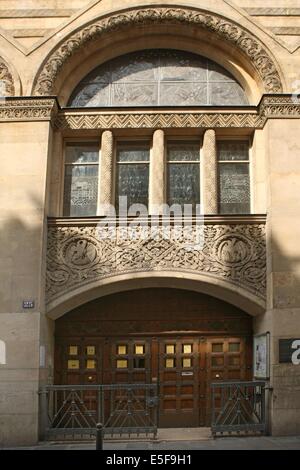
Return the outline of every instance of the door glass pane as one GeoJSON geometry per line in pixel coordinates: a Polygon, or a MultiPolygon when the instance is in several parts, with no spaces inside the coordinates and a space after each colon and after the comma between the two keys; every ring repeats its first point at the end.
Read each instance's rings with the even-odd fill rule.
{"type": "Polygon", "coordinates": [[[68,360],[68,369],[79,369],[79,360],[68,360]]]}
{"type": "Polygon", "coordinates": [[[145,358],[138,357],[134,357],[133,362],[133,364],[134,368],[143,369],[145,368],[145,358]]]}
{"type": "Polygon", "coordinates": [[[69,346],[69,355],[78,355],[78,346],[69,346]]]}
{"type": "Polygon", "coordinates": [[[127,345],[118,345],[117,348],[117,354],[120,355],[126,355],[127,353],[127,345]]]}
{"type": "Polygon", "coordinates": [[[175,345],[173,344],[167,344],[166,347],[166,354],[175,354],[175,345]]]}
{"type": "Polygon", "coordinates": [[[97,211],[98,183],[98,165],[79,165],[81,166],[73,165],[65,165],[65,172],[64,197],[64,215],[76,217],[85,216],[92,216],[96,215],[97,211]]]}
{"type": "Polygon", "coordinates": [[[126,368],[128,367],[128,363],[127,359],[125,359],[119,360],[118,358],[117,363],[117,368],[121,369],[126,368]]]}
{"type": "Polygon", "coordinates": [[[192,352],[192,345],[190,344],[184,344],[183,347],[183,353],[186,354],[191,354],[192,352]]]}
{"type": "Polygon", "coordinates": [[[145,352],[145,346],[143,345],[135,345],[135,354],[138,355],[143,355],[145,352]]]}
{"type": "Polygon", "coordinates": [[[190,368],[192,365],[192,359],[190,358],[183,358],[182,361],[182,367],[185,368],[190,368]]]}
{"type": "Polygon", "coordinates": [[[95,346],[87,346],[86,350],[86,354],[89,355],[95,355],[95,346]]]}
{"type": "Polygon", "coordinates": [[[223,352],[223,343],[212,343],[212,352],[223,352]]]}
{"type": "Polygon", "coordinates": [[[96,367],[96,362],[97,361],[88,359],[86,362],[86,369],[95,369],[96,367]]]}
{"type": "Polygon", "coordinates": [[[168,368],[174,368],[175,366],[175,359],[173,358],[167,358],[165,361],[165,367],[168,368]]]}
{"type": "Polygon", "coordinates": [[[233,163],[231,164],[219,164],[219,196],[220,194],[219,207],[220,213],[225,214],[243,213],[246,214],[250,213],[250,190],[249,167],[248,163],[233,163]]]}
{"type": "Polygon", "coordinates": [[[239,352],[240,350],[240,343],[229,343],[229,352],[239,352]]]}

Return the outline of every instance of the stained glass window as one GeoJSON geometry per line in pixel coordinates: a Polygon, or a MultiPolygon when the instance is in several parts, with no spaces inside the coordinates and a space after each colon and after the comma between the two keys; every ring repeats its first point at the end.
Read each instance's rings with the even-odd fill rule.
{"type": "Polygon", "coordinates": [[[182,206],[185,204],[192,204],[194,211],[196,204],[200,204],[200,145],[196,143],[172,142],[168,143],[167,158],[168,162],[167,169],[167,203],[171,206],[174,204],[178,204],[182,206]]]}
{"type": "Polygon", "coordinates": [[[127,199],[127,208],[134,204],[142,204],[148,208],[149,165],[149,160],[150,156],[149,151],[149,145],[141,143],[142,144],[123,144],[119,143],[117,151],[117,171],[116,194],[116,207],[119,208],[120,198],[125,196],[127,199]]]}
{"type": "Polygon", "coordinates": [[[94,70],[80,82],[72,94],[68,105],[72,107],[145,106],[159,106],[220,105],[246,105],[248,101],[244,91],[234,77],[223,68],[210,60],[195,54],[182,51],[158,49],[135,52],[117,58],[105,63],[94,70]]]}
{"type": "Polygon", "coordinates": [[[65,154],[65,173],[64,196],[64,205],[63,212],[65,216],[92,216],[96,215],[97,211],[98,185],[98,170],[99,150],[97,146],[93,144],[75,145],[77,144],[67,144],[65,154]]]}
{"type": "Polygon", "coordinates": [[[249,145],[248,141],[224,141],[218,143],[219,179],[219,212],[223,214],[246,214],[250,213],[250,189],[249,166],[249,145]]]}

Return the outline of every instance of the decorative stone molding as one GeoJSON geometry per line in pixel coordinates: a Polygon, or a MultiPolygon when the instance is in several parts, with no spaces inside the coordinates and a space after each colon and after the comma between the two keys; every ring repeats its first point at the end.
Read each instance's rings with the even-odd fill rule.
{"type": "Polygon", "coordinates": [[[0,57],[0,97],[13,96],[14,96],[15,92],[14,82],[12,74],[9,69],[9,67],[6,63],[3,58],[0,57]]]}
{"type": "Polygon", "coordinates": [[[200,10],[179,7],[175,8],[159,7],[155,8],[138,8],[111,15],[89,24],[67,38],[58,47],[47,59],[40,70],[35,82],[33,91],[33,95],[50,95],[55,88],[55,82],[60,72],[70,58],[83,47],[90,42],[98,39],[108,33],[114,33],[128,27],[161,24],[185,25],[203,28],[214,33],[222,39],[231,43],[243,52],[252,63],[263,83],[265,92],[272,93],[282,93],[282,86],[280,76],[276,64],[262,43],[248,31],[230,20],[218,15],[200,10]]]}
{"type": "Polygon", "coordinates": [[[227,127],[262,128],[264,124],[264,120],[256,113],[237,113],[217,111],[209,113],[203,112],[193,112],[182,110],[181,112],[171,111],[162,113],[156,112],[139,112],[135,111],[107,112],[73,112],[68,111],[60,113],[55,122],[55,126],[60,129],[103,129],[116,128],[120,129],[133,128],[146,128],[150,129],[171,128],[218,128],[227,127]]]}
{"type": "Polygon", "coordinates": [[[7,98],[7,99],[0,101],[0,122],[11,121],[33,121],[52,120],[56,114],[58,110],[57,102],[55,98],[43,98],[45,99],[31,98],[28,99],[24,98],[7,98]]]}
{"type": "Polygon", "coordinates": [[[259,106],[258,111],[263,121],[273,118],[300,118],[300,95],[288,95],[265,95],[262,100],[259,106]]]}
{"type": "Polygon", "coordinates": [[[283,95],[265,95],[258,106],[219,108],[209,111],[205,108],[199,108],[195,111],[184,107],[171,110],[163,110],[151,111],[143,109],[137,110],[126,109],[126,111],[112,111],[100,109],[90,110],[81,109],[72,111],[59,108],[56,98],[44,97],[8,97],[0,101],[0,121],[28,121],[51,120],[55,129],[66,130],[95,130],[141,128],[155,129],[180,128],[200,128],[204,129],[221,128],[245,128],[262,129],[269,118],[300,118],[300,99],[295,95],[283,95]]]}
{"type": "Polygon", "coordinates": [[[162,226],[157,226],[155,233],[145,237],[144,227],[119,226],[114,229],[114,236],[102,237],[107,229],[103,224],[91,225],[49,224],[48,231],[47,270],[47,303],[51,302],[66,294],[84,286],[88,289],[88,285],[96,281],[122,274],[128,274],[159,271],[201,274],[218,279],[226,281],[237,288],[241,288],[253,294],[260,299],[264,299],[266,288],[266,258],[265,225],[261,223],[247,224],[207,224],[202,227],[204,244],[196,250],[190,242],[198,235],[194,224],[188,238],[182,237],[176,238],[178,227],[170,227],[170,237],[166,238],[162,226]],[[124,238],[124,229],[128,235],[124,238]]]}
{"type": "Polygon", "coordinates": [[[257,7],[255,8],[244,8],[247,12],[249,14],[252,16],[300,16],[300,8],[291,8],[265,7],[257,7]]]}

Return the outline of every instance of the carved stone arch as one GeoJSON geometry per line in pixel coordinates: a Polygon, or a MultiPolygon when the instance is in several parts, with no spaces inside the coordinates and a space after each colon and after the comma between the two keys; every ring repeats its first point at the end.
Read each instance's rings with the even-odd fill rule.
{"type": "Polygon", "coordinates": [[[11,69],[11,68],[3,57],[0,57],[0,96],[3,97],[11,96],[15,96],[16,92],[15,86],[14,73],[11,69]]]}
{"type": "Polygon", "coordinates": [[[40,67],[33,86],[33,95],[50,95],[54,93],[57,78],[72,56],[82,48],[92,41],[104,38],[107,34],[117,32],[135,26],[145,26],[157,24],[166,25],[183,25],[204,30],[214,34],[220,39],[230,44],[239,50],[250,62],[262,84],[264,93],[281,93],[283,89],[279,68],[271,54],[260,40],[240,25],[220,15],[198,9],[186,7],[157,7],[145,8],[137,7],[108,15],[94,21],[77,30],[62,41],[48,56],[40,67]]]}
{"type": "Polygon", "coordinates": [[[229,303],[242,310],[254,317],[261,314],[265,311],[265,301],[257,296],[249,292],[245,289],[231,285],[230,282],[219,280],[204,274],[196,274],[177,272],[159,271],[158,269],[155,273],[146,271],[133,274],[122,274],[93,282],[86,286],[79,287],[60,296],[47,305],[47,316],[53,320],[57,319],[73,309],[98,298],[121,292],[152,287],[169,288],[187,290],[209,295],[229,303]]]}

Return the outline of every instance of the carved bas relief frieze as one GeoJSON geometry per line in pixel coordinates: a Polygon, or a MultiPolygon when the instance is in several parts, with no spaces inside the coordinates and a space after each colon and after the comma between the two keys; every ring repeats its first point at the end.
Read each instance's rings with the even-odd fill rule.
{"type": "Polygon", "coordinates": [[[266,262],[265,225],[260,223],[228,225],[224,224],[198,225],[190,225],[188,235],[176,226],[170,228],[167,237],[164,228],[160,226],[145,235],[145,230],[150,230],[149,227],[114,227],[113,233],[105,226],[76,226],[59,224],[49,224],[48,231],[47,272],[47,303],[53,301],[64,295],[84,286],[88,289],[89,284],[122,274],[133,275],[137,273],[161,271],[187,273],[206,275],[208,280],[213,277],[253,294],[259,299],[265,299],[266,281],[266,262]]]}
{"type": "Polygon", "coordinates": [[[58,107],[56,99],[52,98],[44,98],[40,99],[34,98],[29,98],[9,97],[4,100],[0,100],[0,121],[33,121],[52,120],[57,113],[58,107]]]}
{"type": "Polygon", "coordinates": [[[33,95],[51,95],[55,89],[56,79],[68,60],[90,42],[98,39],[111,32],[115,34],[122,29],[138,26],[145,26],[155,24],[186,25],[207,30],[215,34],[223,40],[232,44],[246,55],[262,81],[265,93],[280,93],[283,89],[279,72],[274,60],[263,44],[248,31],[237,24],[219,15],[189,8],[172,8],[158,7],[156,8],[138,8],[105,17],[87,25],[64,40],[48,57],[42,66],[36,79],[33,90],[33,95]]]}
{"type": "Polygon", "coordinates": [[[227,127],[262,128],[265,120],[255,113],[231,113],[221,112],[217,113],[187,112],[183,111],[179,113],[174,111],[163,113],[147,112],[143,113],[127,112],[109,113],[74,113],[70,112],[62,113],[58,116],[55,122],[55,127],[59,129],[101,129],[148,128],[152,129],[169,128],[212,128],[227,127]]]}

